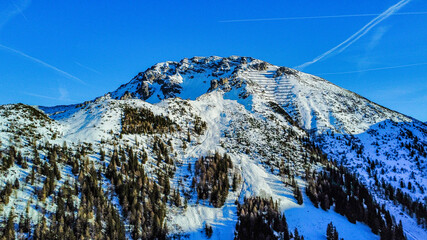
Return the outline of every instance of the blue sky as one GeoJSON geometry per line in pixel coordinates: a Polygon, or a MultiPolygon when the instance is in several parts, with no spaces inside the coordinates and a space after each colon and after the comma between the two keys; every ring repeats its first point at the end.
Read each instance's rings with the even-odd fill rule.
{"type": "Polygon", "coordinates": [[[239,55],[255,57],[277,65],[292,67],[299,67],[302,71],[317,75],[389,108],[427,122],[427,0],[362,0],[358,1],[342,0],[316,1],[309,0],[289,1],[96,1],[1,0],[0,5],[0,104],[20,102],[35,105],[52,105],[76,103],[92,99],[116,88],[155,63],[195,56],[222,56],[239,55]]]}

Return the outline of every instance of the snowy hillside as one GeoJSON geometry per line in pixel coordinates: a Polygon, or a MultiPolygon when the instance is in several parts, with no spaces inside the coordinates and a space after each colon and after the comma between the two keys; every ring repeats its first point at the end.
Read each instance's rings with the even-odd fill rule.
{"type": "Polygon", "coordinates": [[[332,222],[340,236],[346,239],[401,239],[426,239],[426,194],[427,126],[419,121],[383,107],[323,79],[285,67],[275,66],[254,58],[233,56],[228,58],[214,57],[196,57],[175,62],[159,63],[134,77],[130,82],[94,100],[75,105],[36,108],[20,104],[0,106],[0,160],[1,166],[0,191],[5,194],[0,201],[0,228],[6,236],[49,238],[59,234],[83,238],[142,239],[177,237],[224,239],[247,239],[248,234],[262,238],[300,239],[294,229],[306,239],[325,239],[328,225],[332,222]],[[266,223],[255,232],[257,221],[266,223]],[[11,234],[11,221],[18,223],[11,234]]]}

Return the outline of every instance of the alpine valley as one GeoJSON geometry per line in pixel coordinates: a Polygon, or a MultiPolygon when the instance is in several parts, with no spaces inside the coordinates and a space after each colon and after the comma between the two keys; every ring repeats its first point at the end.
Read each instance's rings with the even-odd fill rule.
{"type": "Polygon", "coordinates": [[[321,78],[289,68],[276,66],[254,58],[233,56],[225,58],[213,56],[186,58],[176,63],[170,61],[156,64],[117,89],[93,100],[73,105],[48,107],[13,104],[0,106],[0,239],[316,239],[427,239],[427,124],[379,105],[357,94],[339,87],[321,78]]]}

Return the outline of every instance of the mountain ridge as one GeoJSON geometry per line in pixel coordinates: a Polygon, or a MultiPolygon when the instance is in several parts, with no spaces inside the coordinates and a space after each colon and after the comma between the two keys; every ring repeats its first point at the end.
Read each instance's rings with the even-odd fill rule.
{"type": "MultiPolygon", "coordinates": [[[[303,75],[299,78],[311,78],[310,81],[320,81],[329,86],[333,86],[342,91],[353,95],[357,98],[363,99],[366,105],[372,104],[381,109],[393,115],[399,115],[399,120],[409,121],[413,120],[420,121],[411,117],[377,104],[366,98],[318,77],[285,67],[279,67],[263,61],[249,57],[245,57],[233,56],[226,58],[215,56],[210,57],[201,57],[185,58],[178,62],[169,61],[156,64],[132,78],[130,82],[123,84],[116,90],[96,98],[91,101],[97,101],[110,98],[117,99],[138,98],[151,103],[156,103],[163,99],[173,97],[179,97],[186,99],[194,100],[198,97],[214,89],[220,89],[226,92],[238,89],[240,95],[233,97],[242,99],[254,94],[256,90],[250,89],[250,93],[247,92],[249,89],[241,89],[243,84],[248,84],[247,77],[238,74],[238,70],[265,69],[272,66],[275,74],[279,73],[275,78],[288,74],[293,75],[303,75]],[[199,82],[194,81],[194,77],[201,72],[206,72],[202,69],[210,69],[214,68],[205,74],[199,82]],[[188,90],[185,88],[193,85],[197,86],[188,90]],[[189,71],[189,79],[184,75],[189,71]],[[281,69],[289,69],[288,73],[281,69]],[[226,82],[221,83],[221,79],[226,82]]],[[[45,110],[51,112],[52,107],[41,107],[45,110]]],[[[303,124],[308,129],[312,129],[308,124],[303,124]]],[[[288,99],[287,102],[291,102],[295,99],[288,99]]],[[[256,83],[249,83],[256,86],[256,83]]],[[[306,119],[304,121],[310,121],[306,119]]]]}

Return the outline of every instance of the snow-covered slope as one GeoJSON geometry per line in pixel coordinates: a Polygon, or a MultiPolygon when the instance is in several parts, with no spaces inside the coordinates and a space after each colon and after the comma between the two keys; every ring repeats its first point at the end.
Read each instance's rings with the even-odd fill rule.
{"type": "MultiPolygon", "coordinates": [[[[253,112],[263,112],[266,105],[273,101],[283,108],[298,125],[317,138],[334,132],[339,135],[360,137],[363,147],[372,149],[372,145],[377,141],[381,141],[380,153],[372,154],[365,152],[359,154],[367,165],[367,160],[384,162],[385,168],[393,168],[394,164],[390,163],[389,158],[404,161],[400,164],[408,170],[413,169],[415,175],[425,179],[425,171],[423,164],[426,157],[418,152],[418,160],[413,157],[410,150],[397,151],[403,144],[419,145],[422,149],[426,148],[426,126],[419,121],[376,104],[354,93],[339,87],[321,78],[289,68],[275,66],[263,61],[251,58],[233,56],[228,58],[212,57],[196,57],[175,62],[159,63],[144,72],[139,73],[130,83],[123,85],[117,90],[107,95],[115,98],[138,97],[152,103],[158,102],[162,99],[172,97],[179,97],[193,100],[205,93],[217,89],[225,92],[225,98],[237,101],[253,112]],[[415,142],[413,136],[403,139],[406,131],[412,132],[420,141],[415,142]],[[420,159],[421,169],[411,168],[420,159]],[[376,131],[375,129],[384,125],[384,131],[376,131]],[[389,135],[397,136],[396,132],[400,132],[400,138],[393,138],[389,135]],[[393,154],[389,151],[396,151],[400,154],[393,154]]],[[[330,145],[327,152],[343,157],[340,153],[344,149],[332,141],[326,141],[326,145],[330,145]]],[[[353,166],[358,166],[358,161],[349,156],[353,166]]],[[[351,152],[355,153],[354,148],[351,152]]]]}
{"type": "Polygon", "coordinates": [[[62,126],[57,122],[49,118],[45,113],[34,107],[22,104],[11,104],[7,105],[0,105],[0,142],[10,142],[11,139],[16,139],[21,144],[25,143],[20,141],[20,136],[26,135],[30,137],[25,139],[26,142],[55,138],[61,134],[62,126]]]}
{"type": "MultiPolygon", "coordinates": [[[[372,145],[377,141],[381,141],[380,153],[373,154],[365,152],[357,155],[372,161],[380,160],[387,166],[389,158],[404,161],[403,165],[407,170],[412,169],[412,164],[416,164],[410,150],[406,151],[398,151],[402,144],[418,145],[425,148],[427,136],[425,132],[427,128],[424,124],[414,119],[376,104],[354,93],[339,87],[321,78],[284,67],[280,67],[252,58],[232,56],[228,58],[212,57],[196,57],[178,62],[171,62],[159,63],[146,71],[138,74],[130,83],[123,85],[117,90],[108,95],[114,98],[138,97],[152,103],[156,103],[165,98],[176,97],[193,100],[205,93],[217,89],[225,92],[225,98],[237,101],[253,112],[265,112],[265,106],[272,102],[276,103],[284,109],[299,126],[315,136],[327,136],[331,133],[359,138],[361,143],[364,147],[376,150],[372,145]],[[410,132],[414,134],[405,139],[405,132],[410,132]],[[420,141],[414,142],[415,135],[420,141]],[[147,94],[140,95],[141,91],[147,94]]],[[[327,151],[341,157],[340,152],[343,147],[331,148],[327,151]]],[[[417,175],[425,179],[425,169],[414,170],[417,175]]],[[[334,141],[325,141],[332,146],[337,146],[334,141]]],[[[426,159],[422,153],[417,152],[416,156],[426,159]]],[[[349,157],[355,166],[354,157],[349,157]]]]}
{"type": "MultiPolygon", "coordinates": [[[[425,203],[426,197],[427,125],[412,118],[383,107],[318,77],[248,57],[196,57],[175,62],[159,63],[134,77],[130,82],[94,100],[70,106],[42,107],[35,108],[24,105],[6,105],[0,107],[0,150],[6,153],[9,146],[18,146],[24,155],[31,156],[34,143],[42,145],[50,144],[65,145],[79,153],[83,147],[87,148],[87,157],[100,172],[99,179],[109,200],[117,209],[125,225],[126,237],[132,238],[132,224],[114,190],[114,184],[107,175],[106,168],[110,163],[114,149],[132,147],[139,156],[148,153],[148,161],[142,165],[148,177],[159,182],[158,171],[171,171],[170,183],[173,190],[185,195],[187,207],[168,205],[166,221],[170,234],[184,234],[194,239],[205,238],[206,234],[202,230],[205,224],[213,226],[212,238],[232,239],[238,218],[236,200],[255,195],[273,199],[285,213],[291,230],[296,227],[307,239],[324,239],[327,225],[332,221],[344,239],[380,239],[362,222],[353,225],[343,216],[331,210],[327,211],[314,207],[304,193],[304,203],[299,205],[292,194],[294,190],[290,180],[295,178],[298,186],[304,190],[307,183],[305,177],[308,169],[322,170],[326,163],[314,159],[323,159],[322,154],[315,149],[315,144],[330,158],[347,167],[368,187],[376,200],[384,204],[396,220],[401,220],[408,239],[427,239],[427,231],[398,202],[389,200],[384,194],[385,188],[377,185],[379,180],[389,184],[407,194],[414,200],[425,203]],[[199,200],[192,184],[196,175],[194,168],[199,157],[213,155],[226,153],[230,158],[233,166],[229,174],[230,180],[238,175],[241,180],[235,190],[230,190],[223,207],[215,207],[206,200],[199,200]],[[141,109],[170,123],[169,131],[163,132],[123,133],[126,109],[141,109]],[[172,167],[162,163],[158,153],[158,138],[170,147],[168,158],[173,159],[172,167]],[[105,163],[100,160],[100,149],[105,149],[105,163]],[[409,181],[413,187],[407,188],[409,181]],[[406,187],[401,186],[401,179],[406,187]]],[[[34,163],[29,160],[29,168],[20,172],[21,166],[17,166],[0,177],[0,186],[17,179],[25,185],[5,208],[3,216],[7,216],[13,205],[17,213],[22,213],[27,199],[36,196],[41,185],[24,183],[34,163]]],[[[66,181],[77,183],[81,181],[80,175],[73,176],[69,162],[58,163],[62,175],[56,190],[66,181]]],[[[50,208],[38,203],[32,207],[32,212],[55,209],[52,198],[50,208]]],[[[47,158],[48,151],[40,146],[41,159],[47,158]]],[[[34,214],[32,219],[38,219],[40,215],[34,214]]],[[[119,174],[127,172],[122,167],[119,174]]]]}

